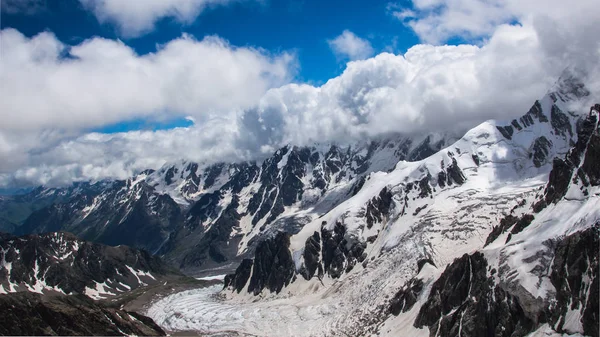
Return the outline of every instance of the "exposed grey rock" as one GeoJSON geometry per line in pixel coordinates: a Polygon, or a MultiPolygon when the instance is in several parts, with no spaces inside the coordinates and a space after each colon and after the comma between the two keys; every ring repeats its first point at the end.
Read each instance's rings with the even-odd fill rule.
{"type": "Polygon", "coordinates": [[[254,264],[251,278],[248,287],[248,292],[258,295],[264,289],[268,289],[269,291],[279,293],[282,289],[290,283],[295,276],[295,265],[289,250],[290,240],[289,234],[281,232],[273,238],[265,240],[258,245],[255,252],[254,264]]]}
{"type": "Polygon", "coordinates": [[[427,301],[421,308],[415,322],[415,328],[429,327],[430,336],[489,336],[524,336],[535,328],[533,322],[524,313],[517,298],[493,283],[493,279],[486,274],[487,262],[481,253],[476,252],[472,255],[465,255],[449,265],[440,277],[433,285],[427,301]]]}
{"type": "Polygon", "coordinates": [[[513,135],[514,131],[512,126],[498,126],[496,127],[500,132],[506,139],[511,140],[513,135]]]}
{"type": "Polygon", "coordinates": [[[547,157],[550,152],[550,148],[552,147],[552,143],[544,136],[540,136],[540,137],[536,139],[533,145],[532,150],[532,157],[535,167],[541,167],[546,161],[547,157]]]}
{"type": "Polygon", "coordinates": [[[423,281],[417,278],[413,278],[399,290],[391,300],[389,306],[389,312],[394,315],[398,315],[401,313],[411,310],[416,303],[418,298],[421,293],[423,289],[423,281]]]}
{"type": "Polygon", "coordinates": [[[556,134],[567,136],[567,132],[570,137],[573,133],[573,132],[569,118],[554,104],[551,109],[551,124],[556,134]]]}
{"type": "Polygon", "coordinates": [[[386,186],[380,191],[379,195],[373,198],[367,203],[365,215],[368,229],[372,227],[374,223],[378,223],[382,222],[385,217],[389,214],[390,208],[392,205],[392,194],[386,186]]]}
{"type": "Polygon", "coordinates": [[[452,183],[454,183],[458,185],[462,185],[465,181],[466,179],[455,158],[453,156],[452,160],[452,164],[448,166],[447,171],[448,180],[447,181],[448,185],[452,185],[452,183]]]}
{"type": "Polygon", "coordinates": [[[236,269],[235,273],[226,275],[224,282],[224,289],[230,287],[231,287],[239,293],[245,286],[249,278],[250,278],[253,264],[253,260],[249,259],[244,259],[236,269]]]}
{"type": "Polygon", "coordinates": [[[488,236],[484,245],[484,247],[488,245],[497,239],[501,234],[505,232],[513,226],[518,220],[518,218],[514,216],[509,214],[500,220],[500,224],[498,226],[494,226],[492,230],[488,236]]]}
{"type": "Polygon", "coordinates": [[[577,169],[577,174],[574,179],[580,179],[584,186],[592,182],[597,185],[600,181],[600,170],[597,164],[595,164],[600,156],[600,138],[597,121],[598,115],[591,110],[588,118],[584,119],[578,129],[578,137],[577,141],[567,154],[564,159],[555,158],[553,162],[553,167],[550,173],[548,183],[544,191],[544,198],[538,201],[533,208],[535,212],[539,212],[551,203],[555,203],[562,199],[570,186],[574,171],[583,161],[583,165],[577,169]]]}
{"type": "Polygon", "coordinates": [[[556,300],[552,308],[551,321],[557,332],[571,333],[564,327],[567,311],[572,310],[582,311],[581,322],[586,336],[600,336],[598,327],[600,306],[599,301],[599,262],[598,247],[600,247],[599,232],[600,222],[590,229],[570,235],[559,242],[556,248],[550,278],[556,290],[556,300]]]}
{"type": "Polygon", "coordinates": [[[303,254],[304,260],[304,269],[300,272],[307,281],[316,275],[320,279],[323,275],[323,268],[320,260],[321,246],[321,237],[318,232],[314,232],[306,241],[304,250],[303,254]]]}
{"type": "Polygon", "coordinates": [[[523,129],[520,125],[516,119],[514,119],[511,121],[511,125],[516,128],[516,129],[520,131],[521,130],[523,129]]]}

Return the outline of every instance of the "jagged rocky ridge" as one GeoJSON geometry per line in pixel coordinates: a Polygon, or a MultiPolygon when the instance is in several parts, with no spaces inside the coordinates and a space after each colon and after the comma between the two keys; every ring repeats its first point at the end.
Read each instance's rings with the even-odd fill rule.
{"type": "Polygon", "coordinates": [[[166,166],[157,171],[147,170],[125,181],[106,181],[95,183],[79,183],[77,188],[39,189],[32,192],[29,198],[35,198],[37,194],[59,194],[63,196],[50,205],[34,211],[21,225],[16,226],[15,234],[43,233],[62,230],[71,232],[84,239],[111,245],[123,244],[145,249],[161,256],[174,265],[189,273],[232,265],[252,253],[259,241],[281,231],[296,234],[313,216],[301,216],[302,211],[311,210],[322,214],[357,192],[371,172],[392,170],[398,160],[418,160],[436,152],[454,138],[450,135],[427,135],[419,138],[394,136],[351,146],[284,147],[260,163],[252,162],[229,164],[222,163],[209,166],[186,162],[166,166]]]}
{"type": "Polygon", "coordinates": [[[55,203],[32,213],[14,233],[18,235],[64,231],[72,232],[83,239],[110,245],[127,245],[155,252],[182,219],[182,213],[180,208],[169,196],[156,193],[152,187],[145,183],[132,178],[126,181],[102,182],[81,184],[81,188],[76,193],[72,194],[66,202],[55,203]]]}
{"type": "Polygon", "coordinates": [[[157,258],[144,251],[122,246],[115,247],[83,241],[69,233],[56,232],[46,234],[17,237],[3,233],[0,239],[0,293],[11,293],[25,291],[47,294],[55,293],[68,294],[83,294],[94,299],[103,299],[129,291],[139,287],[160,282],[166,277],[182,275],[157,258]]]}
{"type": "MultiPolygon", "coordinates": [[[[327,275],[333,279],[339,278],[343,273],[351,271],[357,263],[363,263],[367,256],[366,252],[367,244],[373,242],[377,235],[367,237],[366,241],[349,232],[340,219],[332,226],[328,226],[327,221],[322,221],[320,229],[307,238],[302,253],[303,263],[298,269],[291,255],[290,248],[289,233],[279,231],[273,239],[267,239],[259,243],[254,254],[254,261],[269,261],[258,267],[255,262],[251,276],[247,272],[247,266],[253,262],[245,262],[246,267],[241,269],[233,275],[229,275],[224,287],[235,284],[244,284],[250,279],[248,291],[258,295],[265,288],[271,291],[279,292],[283,287],[288,285],[298,273],[309,281],[315,275],[320,279],[323,275],[327,275]],[[257,282],[251,282],[252,280],[271,279],[271,283],[257,282]],[[281,256],[273,261],[272,255],[275,250],[281,256]],[[287,272],[281,274],[282,269],[287,272]],[[277,275],[274,279],[272,275],[277,275]]],[[[430,185],[432,180],[438,183],[439,188],[449,187],[455,184],[460,185],[465,182],[465,178],[456,161],[453,157],[449,156],[450,165],[446,166],[443,160],[437,175],[438,179],[434,180],[429,172],[421,179],[407,182],[400,188],[395,190],[396,196],[400,196],[401,204],[400,216],[405,214],[411,195],[423,199],[430,198],[436,189],[430,185]]],[[[392,205],[392,193],[385,186],[380,192],[366,203],[359,214],[361,221],[366,223],[366,230],[371,230],[375,222],[380,224],[389,216],[392,205]]],[[[427,205],[415,210],[415,215],[427,205]]],[[[240,287],[236,285],[235,290],[241,291],[240,287]]]]}

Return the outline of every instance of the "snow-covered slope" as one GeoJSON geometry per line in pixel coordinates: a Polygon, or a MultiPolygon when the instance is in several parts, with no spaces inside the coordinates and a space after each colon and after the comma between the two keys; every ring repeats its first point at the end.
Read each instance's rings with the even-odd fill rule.
{"type": "Polygon", "coordinates": [[[233,274],[226,278],[225,300],[211,300],[212,323],[207,326],[195,310],[178,310],[187,296],[198,296],[194,307],[203,307],[202,294],[190,293],[162,301],[148,313],[170,329],[201,329],[214,332],[224,328],[257,335],[337,335],[476,336],[485,335],[522,336],[535,331],[580,332],[597,335],[588,322],[598,322],[597,291],[598,239],[596,225],[600,220],[599,160],[598,107],[591,111],[570,111],[573,102],[589,98],[589,93],[573,78],[561,82],[521,118],[506,122],[488,121],[474,128],[453,144],[421,161],[400,161],[391,172],[370,172],[353,195],[326,212],[320,213],[313,208],[298,211],[294,214],[310,220],[294,235],[280,233],[258,244],[253,259],[244,260],[233,274]],[[161,310],[178,313],[177,317],[157,314],[161,310]],[[582,261],[575,252],[586,252],[582,261]]]}

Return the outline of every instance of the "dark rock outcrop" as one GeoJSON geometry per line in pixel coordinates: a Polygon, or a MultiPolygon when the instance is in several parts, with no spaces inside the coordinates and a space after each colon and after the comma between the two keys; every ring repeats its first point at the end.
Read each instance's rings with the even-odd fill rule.
{"type": "MultiPolygon", "coordinates": [[[[438,174],[438,185],[442,188],[448,186],[452,186],[453,184],[462,185],[467,180],[454,157],[452,157],[452,162],[446,169],[443,160],[441,166],[442,170],[438,174]]],[[[473,159],[477,158],[477,165],[479,165],[479,158],[474,155],[473,159]]]]}
{"type": "Polygon", "coordinates": [[[584,160],[581,166],[578,170],[577,175],[582,181],[583,185],[589,186],[587,185],[596,186],[600,185],[600,165],[597,163],[600,163],[600,135],[596,134],[591,135],[588,145],[584,160]]]}
{"type": "Polygon", "coordinates": [[[444,139],[436,143],[431,142],[433,137],[429,136],[422,142],[408,155],[407,160],[410,161],[417,161],[428,157],[434,154],[444,147],[445,144],[444,139]]]}
{"type": "Polygon", "coordinates": [[[150,318],[137,313],[109,308],[82,295],[76,295],[44,296],[36,293],[20,292],[0,296],[0,335],[63,335],[72,336],[76,335],[125,336],[137,335],[142,336],[162,336],[166,333],[150,318]]]}
{"type": "Polygon", "coordinates": [[[560,241],[555,249],[554,259],[550,279],[556,290],[556,300],[552,309],[551,322],[558,332],[573,333],[565,328],[566,313],[570,310],[579,311],[585,336],[599,336],[598,322],[600,321],[599,311],[600,306],[599,301],[599,262],[598,247],[600,247],[600,222],[593,227],[584,231],[574,233],[560,241]]]}
{"type": "Polygon", "coordinates": [[[521,131],[523,129],[516,119],[514,119],[511,121],[511,125],[517,129],[517,130],[521,131]]]}
{"type": "Polygon", "coordinates": [[[578,127],[578,137],[577,141],[567,154],[564,159],[555,158],[553,162],[553,167],[550,173],[548,183],[544,191],[544,197],[535,204],[533,208],[535,212],[539,212],[549,204],[557,202],[563,198],[571,185],[572,179],[574,177],[574,182],[581,180],[582,185],[586,186],[590,184],[596,187],[600,182],[600,167],[596,164],[600,158],[600,137],[598,127],[598,112],[593,107],[586,119],[582,120],[578,127]],[[578,173],[573,177],[576,168],[578,173]]]}
{"type": "Polygon", "coordinates": [[[414,324],[417,328],[428,327],[430,332],[430,336],[458,336],[460,331],[460,336],[500,336],[511,337],[524,336],[534,329],[534,323],[524,312],[519,302],[518,298],[500,287],[495,285],[492,278],[487,276],[487,262],[482,254],[477,252],[472,255],[465,255],[448,266],[438,280],[434,282],[427,301],[421,308],[414,324]]]}
{"type": "Polygon", "coordinates": [[[323,275],[323,268],[320,262],[321,244],[321,237],[318,232],[314,232],[314,234],[307,239],[305,245],[303,254],[304,260],[304,269],[301,270],[300,273],[306,280],[310,280],[313,276],[317,275],[318,278],[321,279],[323,275]]]}
{"type": "Polygon", "coordinates": [[[551,125],[553,128],[555,133],[560,135],[567,136],[567,132],[570,137],[573,133],[570,121],[568,117],[554,104],[551,109],[551,125]]]}
{"type": "Polygon", "coordinates": [[[548,122],[548,120],[547,116],[543,114],[541,104],[538,99],[536,101],[525,116],[530,116],[532,120],[534,116],[540,122],[548,122]]]}
{"type": "MultiPolygon", "coordinates": [[[[238,197],[234,196],[228,206],[220,212],[210,227],[206,230],[203,229],[198,241],[192,246],[184,256],[180,264],[179,268],[199,268],[209,261],[220,263],[228,261],[228,256],[232,256],[237,249],[236,240],[230,240],[231,232],[238,226],[241,216],[237,211],[238,205],[238,197]]],[[[217,215],[216,212],[210,214],[217,215]]],[[[194,221],[192,217],[191,224],[194,221]]]]}
{"type": "Polygon", "coordinates": [[[497,239],[501,234],[507,232],[512,226],[512,229],[507,238],[506,242],[510,242],[511,236],[520,232],[528,226],[534,220],[534,216],[530,214],[525,214],[519,218],[512,215],[508,215],[501,219],[499,226],[494,226],[491,233],[488,236],[484,245],[484,247],[488,245],[497,239]]]}
{"type": "Polygon", "coordinates": [[[267,224],[275,220],[284,210],[284,206],[289,206],[301,199],[304,185],[300,179],[306,174],[306,169],[304,160],[309,161],[309,155],[297,147],[286,146],[276,152],[274,156],[264,161],[261,168],[260,172],[259,180],[261,184],[257,193],[253,195],[248,207],[249,213],[253,215],[252,223],[256,224],[262,219],[269,214],[265,222],[267,224]],[[281,163],[285,156],[288,159],[281,168],[281,163]]]}
{"type": "Polygon", "coordinates": [[[458,185],[462,185],[466,180],[466,179],[455,158],[453,156],[452,160],[452,164],[448,166],[447,170],[446,170],[448,178],[447,183],[448,185],[452,185],[452,183],[454,183],[458,185]]]}
{"type": "Polygon", "coordinates": [[[288,233],[280,232],[274,238],[268,239],[258,244],[255,252],[254,265],[248,288],[248,292],[258,295],[264,289],[268,289],[269,291],[278,293],[291,282],[295,275],[295,265],[289,249],[290,241],[290,237],[288,233]]]}
{"type": "Polygon", "coordinates": [[[506,139],[511,140],[513,135],[514,131],[512,126],[495,126],[506,139]]]}
{"type": "Polygon", "coordinates": [[[380,191],[379,195],[373,198],[367,203],[365,215],[368,229],[372,227],[374,223],[381,223],[384,219],[389,213],[392,203],[392,194],[386,186],[380,191]]]}
{"type": "Polygon", "coordinates": [[[552,147],[552,144],[546,137],[542,136],[535,140],[532,149],[532,159],[535,167],[541,167],[546,161],[547,157],[550,152],[550,148],[552,147]]]}
{"type": "Polygon", "coordinates": [[[400,289],[390,301],[389,308],[389,313],[390,313],[396,316],[404,312],[411,310],[416,303],[419,295],[420,295],[423,289],[424,284],[422,280],[417,278],[412,278],[406,285],[400,289]]]}
{"type": "Polygon", "coordinates": [[[524,214],[517,222],[511,231],[511,235],[517,234],[518,233],[522,231],[531,224],[531,223],[534,219],[534,216],[530,214],[524,214]]]}
{"type": "Polygon", "coordinates": [[[559,158],[555,158],[553,162],[553,167],[551,172],[550,172],[548,185],[545,190],[545,201],[547,204],[557,202],[564,197],[570,184],[572,175],[574,169],[572,163],[559,158]]]}
{"type": "MultiPolygon", "coordinates": [[[[428,173],[427,175],[417,182],[414,186],[417,187],[420,192],[419,193],[418,197],[421,198],[431,197],[433,192],[431,187],[430,182],[432,178],[430,174],[428,173]]],[[[407,185],[407,190],[410,190],[409,185],[407,185]]],[[[413,187],[412,183],[410,186],[413,187]]]]}
{"type": "Polygon", "coordinates": [[[327,230],[324,223],[321,229],[322,241],[322,247],[323,269],[331,278],[339,278],[343,273],[351,270],[358,263],[363,262],[366,257],[365,249],[367,244],[355,238],[347,237],[345,226],[338,222],[332,230],[327,230]]]}
{"type": "Polygon", "coordinates": [[[518,220],[518,218],[512,215],[508,215],[506,216],[500,220],[500,224],[498,226],[494,226],[491,232],[488,236],[484,245],[484,247],[488,245],[497,239],[501,234],[505,232],[513,226],[518,220]]]}
{"type": "Polygon", "coordinates": [[[226,275],[224,282],[224,289],[230,287],[231,287],[239,293],[243,289],[251,275],[253,263],[253,260],[249,259],[244,259],[236,269],[235,273],[226,275]]]}

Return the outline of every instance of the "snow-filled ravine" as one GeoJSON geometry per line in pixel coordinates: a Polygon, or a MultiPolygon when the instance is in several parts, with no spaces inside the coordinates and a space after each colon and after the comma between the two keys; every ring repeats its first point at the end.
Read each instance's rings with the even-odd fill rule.
{"type": "Polygon", "coordinates": [[[222,284],[209,287],[185,291],[168,296],[154,303],[148,310],[146,314],[164,329],[171,331],[193,331],[209,335],[223,335],[229,333],[233,335],[282,336],[312,335],[319,334],[335,312],[336,306],[332,304],[306,304],[290,299],[285,299],[247,303],[231,303],[220,298],[218,294],[222,288],[222,284]]]}

